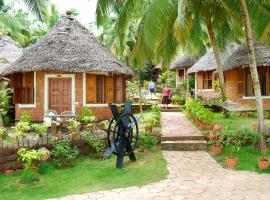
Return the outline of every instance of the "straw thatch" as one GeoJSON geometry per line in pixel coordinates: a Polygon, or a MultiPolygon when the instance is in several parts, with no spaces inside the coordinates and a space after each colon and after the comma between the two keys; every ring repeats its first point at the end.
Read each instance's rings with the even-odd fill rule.
{"type": "MultiPolygon", "coordinates": [[[[201,72],[206,71],[216,70],[217,68],[217,66],[213,50],[212,48],[208,50],[205,55],[200,58],[198,62],[197,62],[188,70],[188,74],[193,73],[201,72]]],[[[225,50],[221,55],[222,64],[236,49],[237,49],[239,45],[235,43],[231,43],[225,50]]]]}
{"type": "Polygon", "coordinates": [[[6,71],[12,62],[13,62],[21,56],[23,51],[22,47],[16,44],[11,38],[7,36],[2,36],[4,37],[0,38],[0,76],[6,71]]]}
{"type": "MultiPolygon", "coordinates": [[[[224,71],[225,71],[239,67],[247,67],[249,66],[249,62],[247,46],[246,44],[242,44],[242,45],[238,47],[236,51],[233,52],[225,61],[223,65],[224,71]]],[[[265,47],[262,43],[255,43],[254,47],[255,49],[255,53],[257,66],[270,66],[270,49],[265,47]]]]}
{"type": "Polygon", "coordinates": [[[170,70],[181,69],[179,68],[189,67],[195,64],[197,60],[193,58],[192,58],[187,54],[184,55],[179,57],[174,61],[172,62],[170,66],[170,70]]]}
{"type": "Polygon", "coordinates": [[[72,72],[109,72],[117,74],[133,75],[133,71],[124,65],[103,45],[97,41],[96,37],[71,16],[63,16],[58,23],[45,37],[41,39],[35,44],[25,49],[22,56],[7,70],[6,74],[10,74],[18,72],[38,71],[45,70],[63,71],[72,72]]]}

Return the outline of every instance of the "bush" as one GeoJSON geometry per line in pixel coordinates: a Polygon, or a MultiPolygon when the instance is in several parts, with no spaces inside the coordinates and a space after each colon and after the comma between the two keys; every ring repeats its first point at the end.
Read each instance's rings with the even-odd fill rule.
{"type": "Polygon", "coordinates": [[[53,170],[54,169],[52,165],[46,162],[42,162],[39,166],[38,171],[38,173],[43,174],[45,174],[53,170]]]}
{"type": "Polygon", "coordinates": [[[32,130],[40,135],[42,135],[46,133],[47,133],[48,129],[48,126],[45,124],[34,124],[30,127],[32,127],[32,130]]]}
{"type": "Polygon", "coordinates": [[[197,101],[190,98],[189,98],[186,103],[186,111],[188,111],[192,116],[197,118],[203,122],[203,123],[207,124],[211,124],[213,120],[214,115],[213,112],[208,109],[204,107],[197,101]]]}
{"type": "Polygon", "coordinates": [[[2,115],[2,119],[4,127],[9,127],[10,125],[10,117],[7,115],[2,115]]]}
{"type": "Polygon", "coordinates": [[[25,111],[24,111],[21,117],[21,120],[19,121],[26,123],[28,123],[30,126],[32,123],[32,119],[29,113],[25,111]]]}
{"type": "Polygon", "coordinates": [[[182,105],[184,105],[186,100],[185,96],[173,95],[171,98],[172,102],[174,103],[178,103],[182,105]]]}
{"type": "Polygon", "coordinates": [[[150,133],[145,132],[141,135],[140,136],[140,147],[143,149],[153,150],[152,149],[158,142],[156,138],[150,135],[150,133]]]}
{"type": "Polygon", "coordinates": [[[39,178],[37,174],[31,171],[25,171],[21,174],[20,178],[20,182],[24,184],[30,184],[36,182],[40,181],[39,180],[39,178]]]}
{"type": "Polygon", "coordinates": [[[67,127],[70,133],[75,132],[77,131],[80,125],[80,122],[76,121],[78,120],[73,119],[69,119],[69,123],[68,127],[67,127]]]}
{"type": "Polygon", "coordinates": [[[104,140],[100,137],[94,137],[92,133],[90,132],[89,131],[86,135],[86,139],[90,147],[92,147],[95,151],[96,156],[99,160],[100,159],[104,156],[103,155],[105,149],[104,140]]]}
{"type": "Polygon", "coordinates": [[[3,139],[4,139],[8,136],[7,129],[3,127],[0,127],[0,138],[3,139]]]}
{"type": "Polygon", "coordinates": [[[79,155],[79,151],[77,147],[71,148],[71,146],[70,141],[66,140],[60,140],[62,141],[57,141],[53,142],[53,148],[51,151],[52,158],[56,161],[58,167],[62,168],[67,166],[72,165],[72,164],[79,155]]]}
{"type": "Polygon", "coordinates": [[[157,116],[153,115],[154,116],[150,115],[152,116],[146,116],[143,118],[143,122],[145,127],[150,127],[152,128],[158,125],[159,123],[159,119],[158,121],[157,116]]]}
{"type": "Polygon", "coordinates": [[[17,136],[23,136],[23,135],[31,130],[31,127],[29,123],[27,122],[21,122],[23,121],[16,123],[15,127],[14,128],[15,132],[17,136]]]}
{"type": "Polygon", "coordinates": [[[80,122],[86,124],[91,123],[95,121],[96,121],[96,119],[94,115],[93,111],[85,107],[82,109],[81,117],[80,118],[80,122]]]}

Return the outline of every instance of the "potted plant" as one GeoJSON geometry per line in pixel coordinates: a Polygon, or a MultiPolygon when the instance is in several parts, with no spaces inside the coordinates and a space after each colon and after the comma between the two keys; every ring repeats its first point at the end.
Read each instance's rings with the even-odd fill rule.
{"type": "MultiPolygon", "coordinates": [[[[266,156],[266,147],[264,142],[261,142],[261,149],[262,155],[259,159],[258,157],[258,165],[260,170],[264,170],[268,169],[270,164],[269,160],[266,156]]],[[[270,143],[270,138],[269,138],[265,141],[268,143],[270,143]]],[[[261,137],[263,137],[262,135],[261,137]]]]}
{"type": "Polygon", "coordinates": [[[58,127],[60,126],[60,123],[56,121],[52,120],[51,123],[51,134],[55,136],[56,135],[58,131],[58,127]]]}
{"type": "Polygon", "coordinates": [[[221,131],[222,130],[222,126],[219,124],[215,124],[213,128],[214,131],[221,131]]]}
{"type": "Polygon", "coordinates": [[[6,138],[8,136],[7,129],[3,127],[0,127],[0,146],[2,146],[2,140],[6,138]]]}
{"type": "Polygon", "coordinates": [[[27,122],[19,122],[17,123],[16,124],[14,128],[13,126],[13,128],[15,132],[17,137],[20,136],[24,136],[26,132],[27,133],[30,132],[31,128],[30,124],[27,122]]]}
{"type": "Polygon", "coordinates": [[[201,115],[200,118],[201,122],[202,120],[201,127],[202,129],[211,130],[213,129],[213,126],[211,124],[213,120],[213,113],[209,110],[204,108],[203,110],[202,108],[200,115],[201,115]]]}
{"type": "Polygon", "coordinates": [[[96,121],[96,117],[94,115],[93,111],[85,107],[82,109],[81,118],[80,116],[80,121],[82,124],[83,129],[85,130],[87,129],[87,125],[90,123],[94,123],[96,121]]]}
{"type": "Polygon", "coordinates": [[[229,154],[226,158],[227,164],[228,169],[233,169],[237,166],[238,160],[237,155],[236,157],[236,152],[240,150],[241,143],[240,142],[236,135],[236,131],[229,129],[227,129],[226,132],[226,146],[228,146],[230,151],[229,150],[229,154]]]}
{"type": "Polygon", "coordinates": [[[145,132],[151,133],[154,126],[155,127],[158,123],[158,121],[155,117],[151,116],[145,116],[143,122],[144,122],[145,132]]]}
{"type": "Polygon", "coordinates": [[[48,129],[48,126],[45,124],[33,124],[31,127],[33,128],[31,129],[42,137],[43,134],[47,133],[48,129]]]}
{"type": "Polygon", "coordinates": [[[211,139],[207,142],[212,146],[212,151],[214,155],[220,155],[222,152],[224,143],[224,139],[223,135],[219,135],[217,136],[215,137],[217,138],[211,139]]]}
{"type": "Polygon", "coordinates": [[[69,124],[67,128],[69,131],[69,133],[73,139],[73,137],[75,138],[79,137],[80,127],[80,125],[81,123],[74,119],[69,119],[69,124]]]}

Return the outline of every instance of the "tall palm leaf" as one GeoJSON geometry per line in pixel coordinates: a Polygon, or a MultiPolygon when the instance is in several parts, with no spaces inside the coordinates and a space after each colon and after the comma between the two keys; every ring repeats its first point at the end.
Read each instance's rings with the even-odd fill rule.
{"type": "Polygon", "coordinates": [[[49,2],[49,0],[22,0],[26,5],[30,11],[31,12],[40,20],[43,21],[45,20],[48,14],[48,10],[47,10],[49,2]]]}

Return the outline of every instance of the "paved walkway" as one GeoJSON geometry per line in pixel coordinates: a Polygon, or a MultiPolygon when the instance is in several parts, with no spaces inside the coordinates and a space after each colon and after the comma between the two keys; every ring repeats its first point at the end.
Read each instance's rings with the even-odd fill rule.
{"type": "Polygon", "coordinates": [[[201,135],[200,131],[189,122],[186,118],[182,112],[162,112],[161,118],[162,134],[165,136],[173,136],[177,135],[184,136],[196,136],[201,135]]]}
{"type": "MultiPolygon", "coordinates": [[[[119,189],[115,189],[110,191],[102,191],[79,195],[75,195],[64,197],[58,199],[65,200],[148,200],[220,200],[266,200],[270,199],[270,175],[266,174],[259,174],[251,172],[243,172],[228,170],[221,167],[207,152],[199,151],[188,151],[184,152],[178,151],[163,151],[163,154],[168,163],[169,174],[166,180],[146,185],[142,187],[132,187],[119,189]]],[[[180,132],[184,134],[199,134],[195,128],[185,119],[182,113],[167,113],[162,114],[162,118],[166,117],[166,121],[162,119],[163,133],[171,133],[180,129],[184,128],[186,132],[180,132]]]]}

